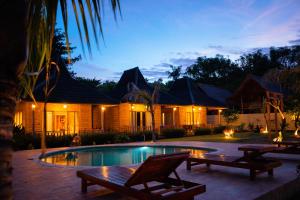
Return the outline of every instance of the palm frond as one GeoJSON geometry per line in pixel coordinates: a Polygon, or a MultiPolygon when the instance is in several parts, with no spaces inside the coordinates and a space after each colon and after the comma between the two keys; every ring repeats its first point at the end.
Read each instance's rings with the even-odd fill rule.
{"type": "MultiPolygon", "coordinates": [[[[89,29],[92,28],[97,47],[98,45],[99,37],[95,28],[99,27],[99,35],[103,36],[101,10],[103,10],[102,5],[103,0],[28,0],[28,23],[27,27],[28,45],[28,58],[27,63],[23,77],[21,77],[21,82],[23,89],[23,94],[30,95],[34,100],[33,93],[33,89],[37,80],[37,75],[32,75],[40,72],[44,68],[49,69],[51,65],[52,40],[53,40],[58,7],[60,5],[65,35],[66,33],[66,41],[67,47],[69,50],[69,32],[68,28],[69,18],[68,6],[70,6],[74,14],[83,51],[85,55],[85,47],[87,47],[90,55],[92,54],[91,45],[91,39],[89,29]],[[82,40],[84,35],[85,41],[82,40]],[[88,25],[90,21],[91,26],[88,25]]],[[[114,16],[120,11],[120,4],[119,0],[106,0],[110,2],[114,16]]]]}

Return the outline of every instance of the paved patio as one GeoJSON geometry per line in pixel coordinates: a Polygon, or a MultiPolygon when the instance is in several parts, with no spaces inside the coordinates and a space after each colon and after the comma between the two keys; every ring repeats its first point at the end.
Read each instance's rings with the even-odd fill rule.
{"type": "MultiPolygon", "coordinates": [[[[291,155],[265,154],[269,157],[276,157],[282,159],[284,165],[274,170],[274,177],[269,177],[265,174],[259,175],[255,181],[249,181],[249,170],[232,168],[217,166],[213,166],[209,169],[204,166],[195,166],[191,171],[187,171],[184,164],[179,167],[177,171],[182,178],[188,180],[200,183],[206,184],[207,188],[206,193],[197,196],[196,199],[214,200],[219,199],[225,200],[230,199],[248,200],[253,199],[286,199],[294,192],[300,189],[300,178],[297,179],[296,168],[296,164],[300,162],[300,156],[291,155]]],[[[121,200],[130,199],[130,198],[111,192],[98,186],[94,186],[90,187],[87,194],[80,193],[80,180],[76,176],[76,170],[79,168],[50,166],[42,164],[37,160],[40,150],[30,150],[14,152],[13,163],[14,170],[13,175],[14,196],[16,200],[29,200],[44,199],[55,200],[62,199],[66,200],[71,199],[99,199],[108,200],[112,199],[121,200]]],[[[156,144],[177,145],[214,148],[218,149],[218,153],[223,153],[227,155],[243,155],[236,148],[243,144],[198,142],[159,142],[156,144]]],[[[150,143],[135,143],[131,145],[144,145],[150,143]]]]}

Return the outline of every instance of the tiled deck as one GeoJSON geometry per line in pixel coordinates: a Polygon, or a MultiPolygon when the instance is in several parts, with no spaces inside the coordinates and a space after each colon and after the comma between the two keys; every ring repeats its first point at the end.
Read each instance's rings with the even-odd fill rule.
{"type": "MultiPolygon", "coordinates": [[[[204,166],[195,166],[190,172],[185,169],[185,165],[181,165],[177,170],[180,176],[184,179],[205,184],[207,187],[207,192],[196,197],[196,199],[200,199],[211,200],[220,199],[224,200],[231,199],[247,200],[254,199],[283,199],[289,195],[289,191],[300,190],[300,178],[297,179],[296,168],[296,164],[300,162],[300,155],[295,156],[274,154],[265,154],[268,156],[288,159],[283,160],[283,165],[275,170],[273,179],[265,174],[259,175],[255,181],[250,181],[248,176],[249,174],[248,170],[216,166],[212,166],[209,170],[204,166]]],[[[13,175],[14,196],[16,200],[30,200],[43,199],[56,200],[61,199],[65,200],[72,199],[97,199],[110,200],[108,199],[124,200],[130,198],[114,193],[109,193],[109,191],[103,188],[99,190],[99,186],[90,187],[87,194],[81,194],[80,189],[80,181],[75,175],[77,168],[67,167],[57,167],[42,165],[36,160],[40,150],[31,150],[29,151],[20,151],[14,153],[13,164],[14,168],[13,175]]],[[[239,144],[192,142],[174,142],[170,143],[158,143],[156,144],[178,145],[215,148],[219,149],[219,153],[223,153],[227,155],[243,155],[236,148],[243,144],[239,144]]],[[[134,143],[140,145],[146,143],[134,143]]]]}

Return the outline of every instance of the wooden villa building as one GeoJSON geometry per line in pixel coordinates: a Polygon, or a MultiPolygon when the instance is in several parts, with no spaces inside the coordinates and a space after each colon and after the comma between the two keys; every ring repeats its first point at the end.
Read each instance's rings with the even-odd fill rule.
{"type": "MultiPolygon", "coordinates": [[[[124,72],[115,88],[109,94],[105,94],[97,89],[73,79],[66,70],[62,70],[60,78],[55,88],[48,99],[46,115],[47,124],[47,133],[57,133],[70,134],[86,132],[101,132],[105,131],[124,132],[133,132],[147,130],[151,130],[151,118],[149,108],[142,102],[131,101],[125,98],[129,91],[129,85],[133,85],[140,90],[144,90],[151,94],[153,89],[145,80],[138,67],[124,71],[124,72]]],[[[159,131],[163,128],[168,127],[179,127],[192,128],[207,125],[206,115],[208,110],[217,110],[225,108],[224,104],[217,100],[207,95],[192,79],[186,78],[177,79],[169,92],[160,91],[154,106],[154,110],[155,130],[159,131]]],[[[15,124],[24,126],[26,132],[31,133],[33,132],[38,133],[43,131],[43,116],[44,108],[43,83],[39,83],[34,92],[37,103],[35,104],[31,101],[27,99],[20,100],[17,107],[15,118],[15,124]]]]}

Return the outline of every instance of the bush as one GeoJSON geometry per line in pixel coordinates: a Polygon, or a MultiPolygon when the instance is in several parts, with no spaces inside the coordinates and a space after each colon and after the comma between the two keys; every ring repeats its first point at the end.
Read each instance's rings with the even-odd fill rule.
{"type": "Polygon", "coordinates": [[[215,127],[213,128],[213,132],[214,134],[218,134],[223,133],[226,128],[226,126],[220,126],[222,125],[215,127]]]}
{"type": "MultiPolygon", "coordinates": [[[[138,132],[129,134],[128,135],[132,142],[133,141],[151,141],[152,139],[152,131],[142,131],[138,132]]],[[[158,139],[158,135],[159,134],[155,133],[155,138],[158,139]]]]}
{"type": "MultiPolygon", "coordinates": [[[[80,134],[81,140],[81,144],[84,145],[92,145],[97,144],[95,145],[104,144],[108,144],[115,143],[116,139],[117,133],[82,133],[84,134],[80,134]]],[[[119,132],[118,134],[120,134],[119,132]]]]}
{"type": "Polygon", "coordinates": [[[248,129],[251,131],[255,130],[254,129],[254,123],[249,122],[248,125],[248,129]]]}
{"type": "Polygon", "coordinates": [[[165,138],[176,138],[183,137],[187,134],[186,133],[185,129],[181,128],[165,128],[167,129],[163,129],[161,132],[161,136],[165,138]]]}
{"type": "Polygon", "coordinates": [[[229,124],[234,122],[238,120],[239,118],[239,111],[231,109],[227,109],[225,110],[224,110],[222,114],[224,119],[227,124],[228,127],[229,125],[229,124]]]}
{"type": "Polygon", "coordinates": [[[194,135],[208,135],[212,133],[212,130],[209,128],[198,128],[194,130],[194,135]]]}
{"type": "Polygon", "coordinates": [[[246,124],[245,123],[241,123],[238,127],[237,125],[237,129],[240,133],[241,132],[245,131],[245,126],[246,124]]]}
{"type": "Polygon", "coordinates": [[[130,139],[128,135],[124,134],[119,134],[115,136],[115,142],[118,143],[123,143],[130,142],[131,139],[130,139]]]}

